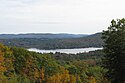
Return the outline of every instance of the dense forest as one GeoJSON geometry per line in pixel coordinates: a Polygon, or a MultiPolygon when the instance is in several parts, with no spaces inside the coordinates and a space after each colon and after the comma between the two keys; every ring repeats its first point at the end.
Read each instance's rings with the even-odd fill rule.
{"type": "Polygon", "coordinates": [[[83,53],[74,55],[59,53],[51,54],[53,53],[47,54],[43,54],[32,52],[27,51],[26,49],[14,47],[8,47],[1,44],[0,45],[0,83],[103,83],[108,83],[107,79],[104,77],[104,73],[107,71],[100,66],[101,65],[100,60],[101,62],[101,58],[104,55],[101,50],[91,52],[87,53],[83,53]]]}
{"type": "Polygon", "coordinates": [[[95,34],[87,36],[75,38],[61,38],[61,35],[60,38],[38,38],[41,36],[39,36],[35,38],[31,38],[28,36],[30,38],[24,38],[26,37],[22,38],[6,38],[8,37],[0,39],[0,42],[4,44],[4,45],[11,46],[22,47],[26,48],[30,48],[45,49],[63,49],[67,48],[65,49],[70,48],[68,49],[73,48],[80,48],[95,47],[102,47],[103,43],[102,39],[101,38],[102,34],[101,36],[101,33],[96,33],[98,34],[95,34]]]}

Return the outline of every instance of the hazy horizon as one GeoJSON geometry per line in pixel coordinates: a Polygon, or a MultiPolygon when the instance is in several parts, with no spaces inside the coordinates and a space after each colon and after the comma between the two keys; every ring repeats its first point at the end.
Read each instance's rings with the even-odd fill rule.
{"type": "Polygon", "coordinates": [[[102,33],[101,32],[91,33],[70,33],[66,32],[68,33],[63,32],[65,33],[61,32],[54,32],[56,33],[52,32],[22,32],[20,33],[0,33],[0,35],[3,34],[16,34],[14,35],[23,34],[68,34],[81,35],[79,34],[84,35],[89,35],[98,33],[102,33]]]}
{"type": "Polygon", "coordinates": [[[30,33],[61,33],[80,34],[92,34],[100,32],[103,30],[106,30],[109,25],[110,25],[110,21],[113,19],[119,19],[124,18],[125,12],[125,4],[124,6],[125,1],[123,0],[0,0],[0,33],[3,34],[11,34],[30,33]]]}

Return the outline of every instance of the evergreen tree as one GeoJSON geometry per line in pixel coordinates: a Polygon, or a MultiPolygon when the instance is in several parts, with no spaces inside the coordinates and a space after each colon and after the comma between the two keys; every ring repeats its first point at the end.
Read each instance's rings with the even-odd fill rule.
{"type": "Polygon", "coordinates": [[[106,76],[107,74],[107,78],[109,78],[111,82],[112,83],[125,83],[125,19],[118,19],[117,21],[113,20],[112,19],[111,24],[108,28],[108,30],[104,31],[103,30],[103,35],[102,39],[103,38],[105,43],[104,48],[105,55],[103,61],[104,66],[103,64],[103,66],[108,69],[106,76]]]}

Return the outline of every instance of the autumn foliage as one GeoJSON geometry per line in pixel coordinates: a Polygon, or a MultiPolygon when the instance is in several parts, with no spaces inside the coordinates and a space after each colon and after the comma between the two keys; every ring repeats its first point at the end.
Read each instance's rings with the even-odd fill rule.
{"type": "Polygon", "coordinates": [[[83,60],[75,61],[71,61],[67,62],[63,61],[64,62],[54,59],[51,54],[43,54],[32,52],[27,51],[26,49],[14,47],[9,47],[2,45],[0,45],[0,83],[37,83],[101,83],[101,81],[104,81],[99,78],[103,78],[102,73],[99,73],[100,71],[103,72],[105,71],[99,67],[94,66],[90,66],[87,62],[83,60]],[[97,71],[96,72],[96,73],[93,72],[97,71]],[[97,68],[94,68],[95,67],[97,68]]]}

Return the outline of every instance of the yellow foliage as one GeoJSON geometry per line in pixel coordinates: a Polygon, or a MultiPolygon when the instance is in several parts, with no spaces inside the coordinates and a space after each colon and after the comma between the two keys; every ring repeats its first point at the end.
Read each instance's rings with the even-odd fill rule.
{"type": "Polygon", "coordinates": [[[0,72],[2,72],[6,71],[6,67],[0,66],[0,72]]]}
{"type": "Polygon", "coordinates": [[[3,54],[4,53],[0,52],[0,62],[1,64],[4,60],[3,54]]]}
{"type": "Polygon", "coordinates": [[[0,51],[0,73],[4,73],[2,72],[6,71],[6,67],[4,65],[4,53],[0,51]]]}
{"type": "Polygon", "coordinates": [[[70,79],[69,71],[67,70],[66,69],[62,75],[62,79],[63,83],[67,83],[70,79]]]}
{"type": "Polygon", "coordinates": [[[13,61],[12,52],[12,50],[11,52],[9,47],[8,49],[8,47],[1,44],[0,45],[0,77],[1,81],[4,80],[4,82],[4,83],[7,81],[5,81],[8,77],[9,78],[13,76],[13,74],[14,73],[10,72],[7,71],[12,70],[14,69],[12,61],[13,61]],[[6,73],[6,77],[4,74],[6,72],[7,72],[9,73],[6,73]]]}
{"type": "Polygon", "coordinates": [[[76,83],[76,77],[74,75],[70,75],[70,83],[76,83]]]}
{"type": "Polygon", "coordinates": [[[39,73],[38,69],[35,68],[34,77],[36,80],[39,79],[39,73]]]}
{"type": "Polygon", "coordinates": [[[48,79],[47,83],[62,83],[61,80],[61,74],[57,73],[58,74],[54,75],[48,79]]]}
{"type": "Polygon", "coordinates": [[[96,79],[94,77],[90,76],[89,79],[90,83],[96,83],[96,79]]]}
{"type": "Polygon", "coordinates": [[[44,79],[44,69],[43,67],[40,71],[40,83],[42,83],[42,82],[44,79]]]}
{"type": "Polygon", "coordinates": [[[47,83],[76,83],[76,77],[74,75],[70,75],[68,70],[64,70],[63,73],[58,73],[48,78],[47,83]]]}

